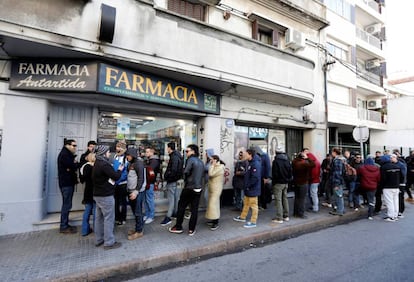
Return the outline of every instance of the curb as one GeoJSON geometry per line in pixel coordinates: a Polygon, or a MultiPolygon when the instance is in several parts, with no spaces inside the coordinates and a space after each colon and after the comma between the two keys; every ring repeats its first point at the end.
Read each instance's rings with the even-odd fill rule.
{"type": "Polygon", "coordinates": [[[362,212],[356,213],[349,213],[342,216],[332,216],[304,222],[281,229],[275,224],[275,228],[251,234],[241,237],[212,243],[195,248],[190,249],[186,248],[181,251],[169,253],[164,255],[156,256],[138,260],[124,262],[108,267],[102,267],[94,269],[85,273],[78,273],[48,280],[58,282],[87,281],[97,281],[105,279],[107,281],[118,281],[122,279],[135,278],[161,270],[170,269],[185,264],[208,259],[214,257],[243,251],[250,248],[254,248],[296,237],[301,235],[318,231],[326,228],[348,223],[357,220],[362,219],[366,217],[366,213],[362,212]]]}

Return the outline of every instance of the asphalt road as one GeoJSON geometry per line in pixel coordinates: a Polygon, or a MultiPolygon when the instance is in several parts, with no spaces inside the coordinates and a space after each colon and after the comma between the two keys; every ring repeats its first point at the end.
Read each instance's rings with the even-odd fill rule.
{"type": "MultiPolygon", "coordinates": [[[[405,218],[401,219],[397,222],[385,222],[381,216],[376,216],[372,222],[366,219],[338,226],[259,248],[254,248],[238,253],[214,258],[145,276],[129,281],[192,281],[203,282],[234,281],[243,282],[290,281],[294,282],[307,281],[353,281],[375,282],[388,281],[414,281],[414,273],[413,269],[414,259],[414,205],[406,204],[405,218]]],[[[360,211],[366,213],[366,209],[360,211]]]]}

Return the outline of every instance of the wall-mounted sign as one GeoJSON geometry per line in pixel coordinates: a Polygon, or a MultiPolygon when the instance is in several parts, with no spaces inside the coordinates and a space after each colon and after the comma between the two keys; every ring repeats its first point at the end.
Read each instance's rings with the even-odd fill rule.
{"type": "Polygon", "coordinates": [[[78,62],[74,61],[67,62],[48,60],[30,60],[24,61],[20,60],[18,61],[13,61],[12,65],[9,88],[15,90],[49,91],[60,92],[96,92],[133,99],[188,109],[207,113],[220,114],[220,96],[209,93],[202,89],[183,83],[154,76],[101,63],[78,62]]]}
{"type": "Polygon", "coordinates": [[[94,92],[96,91],[97,76],[97,63],[68,62],[54,61],[13,61],[11,70],[10,85],[10,89],[23,90],[59,91],[94,92]]]}
{"type": "Polygon", "coordinates": [[[219,96],[208,93],[200,88],[196,88],[187,84],[182,83],[150,75],[104,64],[100,64],[98,87],[98,92],[134,99],[163,104],[215,114],[219,114],[220,104],[219,96]]]}

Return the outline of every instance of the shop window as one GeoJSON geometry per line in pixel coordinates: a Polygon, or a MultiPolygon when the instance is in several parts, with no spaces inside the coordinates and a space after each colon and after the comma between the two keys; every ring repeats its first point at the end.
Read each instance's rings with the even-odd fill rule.
{"type": "Polygon", "coordinates": [[[168,142],[175,142],[179,151],[180,151],[188,145],[196,142],[196,127],[192,120],[181,120],[170,118],[157,118],[107,112],[101,112],[99,118],[98,125],[97,140],[98,144],[105,144],[111,146],[111,151],[115,151],[115,145],[118,140],[125,140],[128,147],[132,147],[139,148],[140,152],[143,152],[144,148],[150,146],[156,149],[160,156],[166,155],[166,146],[168,142]]]}
{"type": "Polygon", "coordinates": [[[172,11],[179,14],[195,19],[200,21],[204,21],[205,17],[205,6],[201,4],[193,3],[183,0],[168,0],[168,10],[172,11]]]}

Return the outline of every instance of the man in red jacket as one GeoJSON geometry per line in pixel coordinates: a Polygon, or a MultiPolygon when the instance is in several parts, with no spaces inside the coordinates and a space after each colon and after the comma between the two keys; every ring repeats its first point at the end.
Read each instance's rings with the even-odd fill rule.
{"type": "Polygon", "coordinates": [[[315,165],[313,161],[308,158],[306,151],[299,153],[297,157],[293,160],[292,164],[292,168],[294,188],[295,195],[294,204],[294,214],[293,212],[294,217],[298,217],[304,219],[308,217],[304,214],[305,210],[305,201],[308,188],[311,170],[315,165]]]}
{"type": "Polygon", "coordinates": [[[380,182],[380,169],[375,163],[374,159],[371,157],[366,157],[365,164],[357,168],[357,173],[360,177],[360,188],[366,193],[368,201],[368,219],[372,221],[373,217],[375,204],[375,196],[376,190],[380,182]]]}

